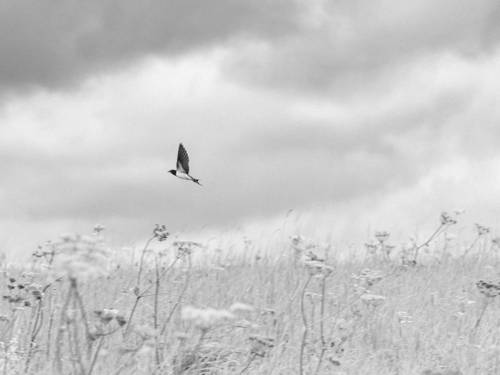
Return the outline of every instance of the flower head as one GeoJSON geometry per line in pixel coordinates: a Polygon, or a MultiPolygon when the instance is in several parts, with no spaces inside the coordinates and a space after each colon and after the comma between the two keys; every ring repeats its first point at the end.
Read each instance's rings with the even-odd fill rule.
{"type": "Polygon", "coordinates": [[[386,300],[385,296],[368,293],[364,293],[360,298],[365,304],[373,306],[377,306],[381,304],[386,300]]]}
{"type": "Polygon", "coordinates": [[[494,298],[500,295],[500,284],[497,283],[487,282],[483,280],[479,280],[476,284],[476,286],[480,292],[484,295],[489,298],[494,298]]]}
{"type": "Polygon", "coordinates": [[[109,257],[109,252],[100,240],[94,237],[75,235],[64,235],[60,241],[54,243],[54,247],[55,255],[53,263],[53,271],[59,275],[64,274],[71,278],[78,279],[93,277],[107,273],[107,268],[109,257]]]}
{"type": "Polygon", "coordinates": [[[154,229],[153,230],[153,235],[157,240],[161,242],[166,240],[170,234],[169,233],[167,230],[165,225],[162,225],[156,224],[154,229]]]}
{"type": "Polygon", "coordinates": [[[235,318],[235,315],[231,311],[220,309],[222,310],[217,309],[209,308],[202,309],[191,306],[187,306],[182,309],[181,315],[183,320],[192,321],[198,327],[202,329],[207,329],[226,320],[231,320],[235,318]]]}
{"type": "Polygon", "coordinates": [[[375,237],[379,243],[383,243],[390,237],[390,233],[386,231],[378,231],[375,233],[375,237]]]}
{"type": "Polygon", "coordinates": [[[452,217],[449,213],[445,212],[442,212],[440,218],[441,224],[444,225],[453,225],[457,223],[457,222],[456,218],[452,217]]]}
{"type": "Polygon", "coordinates": [[[229,308],[229,311],[233,313],[242,312],[250,312],[254,311],[254,307],[250,305],[239,302],[235,302],[237,303],[233,303],[229,308]]]}
{"type": "Polygon", "coordinates": [[[482,236],[488,234],[490,232],[490,228],[479,224],[477,223],[475,223],[475,225],[478,236],[482,236]]]}

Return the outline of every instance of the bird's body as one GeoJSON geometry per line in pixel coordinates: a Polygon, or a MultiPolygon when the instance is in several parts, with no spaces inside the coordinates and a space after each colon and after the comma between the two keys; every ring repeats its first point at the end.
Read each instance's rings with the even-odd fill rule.
{"type": "Polygon", "coordinates": [[[193,178],[189,173],[189,157],[187,152],[182,144],[179,144],[178,153],[177,157],[176,170],[170,170],[169,173],[181,179],[192,181],[196,183],[201,186],[198,179],[193,178]]]}

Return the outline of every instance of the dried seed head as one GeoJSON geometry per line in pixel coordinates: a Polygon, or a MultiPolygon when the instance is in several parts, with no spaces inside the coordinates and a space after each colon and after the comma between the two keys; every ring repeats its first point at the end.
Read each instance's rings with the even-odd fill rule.
{"type": "Polygon", "coordinates": [[[475,225],[478,236],[482,236],[488,234],[490,232],[490,228],[481,225],[476,223],[475,225]]]}
{"type": "Polygon", "coordinates": [[[166,240],[169,236],[170,235],[168,231],[167,230],[165,225],[162,225],[156,224],[154,229],[153,230],[153,234],[156,239],[161,242],[166,240]]]}
{"type": "Polygon", "coordinates": [[[127,320],[121,315],[117,315],[115,319],[118,324],[120,327],[124,326],[127,322],[127,320]]]}
{"type": "Polygon", "coordinates": [[[476,284],[477,287],[480,292],[484,295],[489,298],[494,298],[500,295],[500,284],[497,283],[487,282],[483,280],[479,280],[476,284]]]}
{"type": "Polygon", "coordinates": [[[440,218],[441,224],[444,225],[453,225],[457,223],[457,220],[448,213],[446,212],[442,212],[440,218]]]}

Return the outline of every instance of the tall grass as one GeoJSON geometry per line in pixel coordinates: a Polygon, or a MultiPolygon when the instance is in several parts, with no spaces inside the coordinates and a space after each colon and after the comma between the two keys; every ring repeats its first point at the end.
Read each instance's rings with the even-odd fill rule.
{"type": "Polygon", "coordinates": [[[442,215],[435,231],[419,244],[398,248],[390,243],[390,233],[377,232],[372,243],[367,244],[365,258],[340,262],[329,244],[321,244],[296,236],[284,241],[274,252],[283,256],[275,257],[258,249],[252,254],[209,254],[202,243],[170,240],[165,226],[156,226],[136,260],[129,264],[117,263],[103,241],[100,226],[91,236],[68,236],[39,248],[24,269],[3,266],[3,294],[0,319],[0,373],[13,374],[325,374],[500,374],[500,310],[497,299],[500,288],[495,282],[499,269],[498,242],[485,226],[477,226],[477,237],[464,246],[451,245],[441,238],[457,221],[449,215],[442,215]]]}

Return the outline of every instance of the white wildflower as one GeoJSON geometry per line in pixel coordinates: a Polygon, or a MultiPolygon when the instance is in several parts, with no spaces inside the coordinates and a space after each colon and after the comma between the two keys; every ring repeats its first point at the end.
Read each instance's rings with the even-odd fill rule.
{"type": "Polygon", "coordinates": [[[411,315],[404,311],[398,311],[396,314],[400,323],[403,324],[409,324],[413,322],[413,318],[411,315]]]}
{"type": "Polygon", "coordinates": [[[376,306],[377,306],[383,303],[386,299],[386,297],[385,296],[368,293],[365,293],[360,297],[363,302],[369,305],[376,306]]]}
{"type": "Polygon", "coordinates": [[[80,279],[85,279],[94,277],[105,274],[107,270],[109,252],[98,239],[94,237],[75,235],[64,235],[61,241],[54,243],[55,250],[55,254],[53,265],[53,269],[57,275],[65,274],[71,278],[80,279]]]}
{"type": "Polygon", "coordinates": [[[196,326],[203,329],[207,329],[225,320],[231,320],[235,318],[234,314],[228,310],[208,308],[202,309],[191,306],[187,306],[182,309],[181,317],[185,320],[193,321],[196,326]]]}
{"type": "Polygon", "coordinates": [[[237,303],[233,303],[229,308],[229,311],[233,313],[242,312],[246,312],[244,311],[250,312],[254,311],[254,307],[250,305],[238,302],[235,302],[237,303]]]}
{"type": "Polygon", "coordinates": [[[139,325],[134,327],[134,332],[138,334],[140,336],[145,340],[147,340],[152,338],[156,336],[158,332],[153,328],[147,325],[139,325]]]}
{"type": "Polygon", "coordinates": [[[375,232],[375,237],[379,243],[383,243],[390,237],[390,233],[386,231],[379,231],[375,232]]]}

